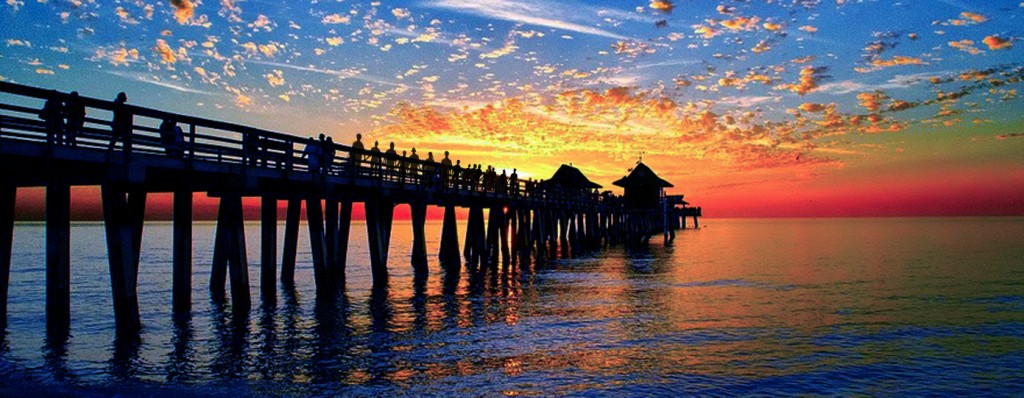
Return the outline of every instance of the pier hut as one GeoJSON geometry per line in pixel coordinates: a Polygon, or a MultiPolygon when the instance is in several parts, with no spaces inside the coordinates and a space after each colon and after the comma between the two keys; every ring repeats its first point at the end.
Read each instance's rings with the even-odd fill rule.
{"type": "Polygon", "coordinates": [[[640,160],[632,170],[630,174],[612,183],[624,189],[624,202],[631,219],[629,223],[632,235],[645,241],[649,239],[651,235],[659,231],[665,232],[666,240],[669,240],[667,216],[668,212],[664,189],[674,187],[671,183],[661,178],[640,160]]]}
{"type": "MultiPolygon", "coordinates": [[[[552,219],[556,220],[559,228],[559,241],[563,257],[577,254],[583,251],[584,247],[595,240],[597,220],[596,212],[587,211],[577,206],[568,206],[565,210],[552,214],[552,219]]],[[[577,168],[570,165],[562,164],[551,177],[540,184],[547,194],[563,198],[571,202],[587,202],[595,200],[598,196],[598,191],[602,186],[590,180],[577,168]]]]}

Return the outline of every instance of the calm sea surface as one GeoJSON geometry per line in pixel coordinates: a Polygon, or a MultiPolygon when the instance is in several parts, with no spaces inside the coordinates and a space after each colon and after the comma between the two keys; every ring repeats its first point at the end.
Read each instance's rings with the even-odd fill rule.
{"type": "MultiPolygon", "coordinates": [[[[47,346],[45,332],[44,230],[40,224],[16,225],[7,330],[0,344],[0,395],[70,394],[79,395],[380,395],[498,396],[503,395],[737,395],[760,394],[977,395],[1020,396],[1024,388],[1024,219],[1018,218],[706,220],[702,229],[681,231],[674,244],[665,247],[658,237],[643,251],[615,247],[577,258],[555,260],[476,278],[464,271],[457,277],[446,277],[432,254],[431,274],[425,282],[415,282],[409,262],[411,227],[397,223],[392,243],[389,291],[372,292],[363,224],[353,224],[346,292],[332,300],[315,297],[305,225],[302,230],[295,291],[279,288],[275,305],[262,304],[259,295],[259,223],[246,224],[253,308],[248,319],[234,319],[230,307],[209,299],[208,282],[214,224],[196,224],[192,316],[175,320],[171,313],[171,225],[146,223],[139,280],[139,296],[143,326],[140,344],[120,344],[115,338],[103,226],[95,223],[72,226],[72,336],[64,347],[47,346]]],[[[440,224],[428,224],[428,251],[437,253],[440,224]]]]}

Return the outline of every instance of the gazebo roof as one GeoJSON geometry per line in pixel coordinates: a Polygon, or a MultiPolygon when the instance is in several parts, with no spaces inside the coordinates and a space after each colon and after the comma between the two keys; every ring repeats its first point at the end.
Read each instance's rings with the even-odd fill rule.
{"type": "Polygon", "coordinates": [[[629,175],[612,183],[623,188],[632,187],[657,187],[661,188],[674,187],[671,183],[659,177],[646,165],[640,162],[633,169],[629,175]]]}
{"type": "Polygon", "coordinates": [[[543,184],[550,185],[556,185],[568,189],[595,189],[603,187],[591,181],[577,168],[563,164],[559,168],[552,177],[543,182],[543,184]]]}

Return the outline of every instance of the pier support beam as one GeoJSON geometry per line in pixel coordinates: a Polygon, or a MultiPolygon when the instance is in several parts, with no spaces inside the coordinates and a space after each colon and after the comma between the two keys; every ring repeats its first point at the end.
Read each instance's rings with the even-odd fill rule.
{"type": "Polygon", "coordinates": [[[323,292],[330,286],[329,279],[326,268],[326,253],[324,231],[324,220],[323,211],[320,198],[315,195],[311,195],[306,198],[307,221],[309,232],[309,239],[313,263],[314,277],[317,292],[323,292]]]}
{"type": "Polygon", "coordinates": [[[229,273],[231,280],[231,290],[232,310],[237,314],[247,313],[251,307],[250,289],[248,275],[248,266],[243,219],[242,200],[240,194],[230,193],[220,197],[220,202],[214,252],[213,268],[211,274],[211,292],[215,300],[222,300],[224,296],[225,283],[229,273]]]}
{"type": "Polygon", "coordinates": [[[496,207],[489,209],[486,238],[487,245],[486,256],[486,261],[489,266],[497,266],[499,259],[499,242],[501,230],[504,223],[503,210],[500,206],[496,207]]]}
{"type": "Polygon", "coordinates": [[[325,258],[325,272],[328,277],[328,282],[332,287],[335,285],[334,276],[335,272],[334,269],[337,263],[338,231],[339,209],[339,201],[329,198],[324,201],[324,236],[325,258]]]}
{"type": "Polygon", "coordinates": [[[284,241],[282,251],[281,278],[282,285],[290,286],[294,284],[294,275],[297,252],[297,247],[300,217],[301,215],[301,199],[293,198],[288,200],[286,215],[286,220],[284,241]]]}
{"type": "Polygon", "coordinates": [[[191,310],[192,270],[192,215],[193,197],[191,191],[175,191],[173,199],[173,240],[172,301],[173,312],[177,314],[187,313],[191,310]]]}
{"type": "Polygon", "coordinates": [[[332,268],[332,277],[336,285],[343,290],[346,278],[347,251],[348,249],[353,205],[350,199],[341,201],[336,238],[336,244],[335,263],[332,268]]]}
{"type": "Polygon", "coordinates": [[[6,328],[7,320],[7,307],[12,250],[14,219],[14,214],[16,198],[16,185],[12,182],[4,180],[0,180],[0,332],[6,328]]]}
{"type": "Polygon", "coordinates": [[[467,226],[465,248],[464,252],[467,264],[474,269],[484,260],[487,250],[486,234],[484,222],[483,208],[479,206],[471,206],[467,226]]]}
{"type": "Polygon", "coordinates": [[[560,225],[560,231],[559,241],[561,248],[562,257],[565,258],[569,256],[570,237],[575,233],[574,221],[573,223],[572,220],[571,214],[563,214],[560,217],[559,221],[560,225]]]}
{"type": "Polygon", "coordinates": [[[261,250],[260,279],[261,297],[265,300],[269,300],[273,301],[276,297],[277,247],[277,198],[268,194],[262,197],[261,202],[261,250]]]}
{"type": "Polygon", "coordinates": [[[509,240],[509,234],[510,218],[514,217],[514,213],[510,209],[507,213],[503,207],[499,206],[496,211],[499,215],[500,222],[498,226],[498,231],[500,242],[500,250],[502,265],[505,266],[509,265],[511,261],[511,254],[509,240]]]}
{"type": "Polygon", "coordinates": [[[373,285],[379,287],[387,286],[388,275],[387,264],[392,226],[394,204],[386,197],[375,197],[367,200],[365,204],[366,221],[372,273],[373,285]]]}
{"type": "Polygon", "coordinates": [[[115,320],[118,332],[131,333],[137,332],[141,328],[137,294],[137,280],[146,196],[144,191],[127,191],[123,188],[109,185],[101,187],[108,254],[115,320]]]}
{"type": "Polygon", "coordinates": [[[55,177],[49,183],[46,189],[46,208],[45,212],[46,224],[46,292],[47,329],[48,337],[52,340],[63,340],[69,335],[70,327],[70,185],[66,180],[60,177],[55,177]]]}
{"type": "Polygon", "coordinates": [[[411,262],[416,275],[426,275],[428,272],[428,264],[425,239],[425,222],[427,206],[426,203],[410,203],[413,233],[413,243],[411,257],[411,262]]]}
{"type": "Polygon", "coordinates": [[[447,272],[453,270],[458,271],[461,266],[458,237],[457,224],[454,205],[445,205],[439,253],[439,260],[441,264],[447,272]]]}
{"type": "Polygon", "coordinates": [[[232,309],[235,314],[248,313],[251,307],[250,288],[248,273],[247,253],[244,230],[244,221],[241,195],[231,195],[221,199],[230,201],[231,234],[229,235],[230,247],[228,258],[231,288],[232,309]]]}
{"type": "Polygon", "coordinates": [[[215,300],[220,301],[224,300],[225,287],[227,283],[228,252],[230,251],[230,229],[232,229],[229,216],[230,210],[229,202],[220,197],[218,209],[218,215],[214,241],[214,248],[211,267],[210,286],[211,295],[215,300]]]}

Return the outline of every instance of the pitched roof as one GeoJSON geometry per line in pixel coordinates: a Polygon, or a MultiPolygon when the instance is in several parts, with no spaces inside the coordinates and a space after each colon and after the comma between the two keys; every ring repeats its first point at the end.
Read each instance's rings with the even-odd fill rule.
{"type": "Polygon", "coordinates": [[[577,168],[563,164],[559,168],[552,177],[542,183],[549,185],[557,185],[563,188],[574,189],[590,189],[601,188],[602,186],[591,181],[577,168]]]}
{"type": "Polygon", "coordinates": [[[613,182],[614,185],[622,187],[673,187],[673,185],[667,181],[659,177],[647,166],[641,162],[637,164],[629,175],[613,182]]]}

